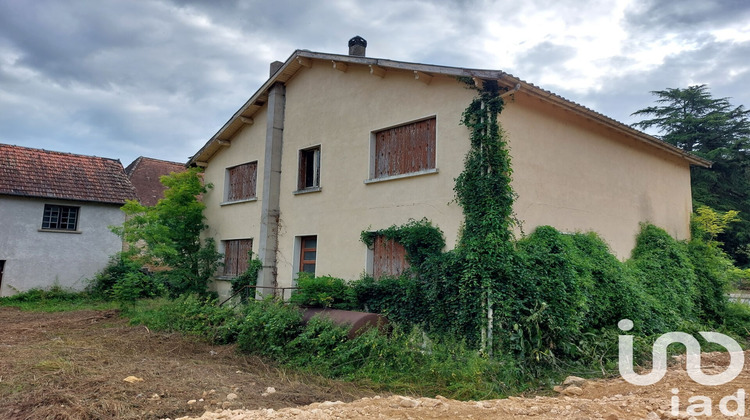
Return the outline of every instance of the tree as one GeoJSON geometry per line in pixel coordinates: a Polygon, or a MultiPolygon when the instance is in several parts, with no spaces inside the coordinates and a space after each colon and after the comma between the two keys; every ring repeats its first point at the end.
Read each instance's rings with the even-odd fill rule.
{"type": "Polygon", "coordinates": [[[211,185],[203,185],[197,167],[184,172],[176,173],[161,177],[161,181],[167,188],[162,199],[153,207],[144,206],[136,201],[128,201],[122,209],[127,216],[124,226],[112,229],[130,245],[131,251],[146,263],[159,268],[171,295],[175,296],[185,293],[194,293],[205,294],[208,282],[220,263],[221,254],[216,251],[213,239],[201,242],[200,234],[207,227],[203,213],[205,206],[197,197],[207,192],[211,185]]]}
{"type": "Polygon", "coordinates": [[[723,248],[739,265],[746,266],[750,264],[750,110],[745,110],[743,106],[733,107],[727,98],[712,98],[707,85],[696,85],[684,89],[674,88],[650,92],[657,96],[656,105],[636,111],[632,115],[654,117],[633,124],[634,127],[645,129],[654,127],[658,129],[662,140],[714,162],[711,168],[692,167],[691,172],[694,207],[705,205],[721,211],[739,210],[741,221],[732,225],[718,236],[723,248]]]}

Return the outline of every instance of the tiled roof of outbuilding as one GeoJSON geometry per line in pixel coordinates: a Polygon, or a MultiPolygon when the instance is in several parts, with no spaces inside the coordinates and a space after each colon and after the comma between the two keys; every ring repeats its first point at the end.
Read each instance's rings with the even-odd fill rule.
{"type": "Polygon", "coordinates": [[[0,195],[6,195],[73,200],[118,204],[123,204],[128,199],[136,198],[135,190],[125,173],[122,165],[119,160],[36,149],[4,144],[0,144],[0,195]]]}
{"type": "Polygon", "coordinates": [[[128,177],[135,188],[139,202],[145,206],[152,206],[156,205],[159,199],[163,198],[163,193],[166,188],[160,181],[160,177],[175,172],[182,172],[187,169],[185,164],[174,162],[155,159],[141,156],[126,167],[125,171],[128,177]]]}

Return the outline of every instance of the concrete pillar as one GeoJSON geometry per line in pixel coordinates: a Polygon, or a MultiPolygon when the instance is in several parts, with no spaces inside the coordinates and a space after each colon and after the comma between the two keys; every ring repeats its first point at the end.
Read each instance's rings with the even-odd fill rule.
{"type": "MultiPolygon", "coordinates": [[[[278,228],[280,212],[279,202],[280,188],[281,164],[285,103],[285,86],[281,83],[277,83],[269,90],[267,106],[267,129],[265,147],[262,195],[261,221],[258,251],[263,267],[258,276],[256,286],[269,287],[277,287],[277,266],[278,228]]],[[[273,293],[272,289],[257,288],[259,297],[273,293]]]]}

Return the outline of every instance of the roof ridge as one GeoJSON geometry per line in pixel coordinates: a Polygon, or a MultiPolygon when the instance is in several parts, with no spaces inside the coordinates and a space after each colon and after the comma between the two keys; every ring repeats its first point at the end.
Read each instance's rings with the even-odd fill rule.
{"type": "Polygon", "coordinates": [[[6,146],[11,147],[33,151],[39,151],[47,153],[62,155],[71,156],[100,159],[112,161],[121,163],[120,158],[112,158],[93,155],[80,154],[80,153],[65,152],[41,148],[37,148],[24,146],[13,145],[13,144],[0,143],[0,147],[6,146]]]}

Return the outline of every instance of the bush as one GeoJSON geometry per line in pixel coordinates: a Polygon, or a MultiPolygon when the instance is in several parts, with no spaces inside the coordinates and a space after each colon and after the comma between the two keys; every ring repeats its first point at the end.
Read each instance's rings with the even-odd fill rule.
{"type": "Polygon", "coordinates": [[[356,296],[354,290],[343,279],[327,276],[314,277],[308,273],[300,273],[297,282],[298,289],[294,291],[289,302],[302,306],[328,308],[347,310],[357,309],[356,296]]]}
{"type": "Polygon", "coordinates": [[[522,266],[522,276],[515,278],[509,298],[510,318],[505,321],[512,331],[511,343],[514,351],[526,360],[532,363],[557,355],[572,354],[576,348],[572,345],[585,323],[589,302],[585,293],[586,285],[579,276],[573,261],[573,246],[561,233],[548,226],[543,226],[538,228],[528,237],[518,242],[518,261],[522,266]]]}
{"type": "Polygon", "coordinates": [[[281,359],[285,357],[284,347],[302,332],[302,312],[293,306],[287,306],[277,302],[269,301],[249,301],[245,309],[244,317],[239,327],[239,333],[237,339],[239,350],[246,352],[281,359]]]}
{"type": "Polygon", "coordinates": [[[722,250],[718,247],[701,240],[693,240],[688,243],[688,254],[694,268],[696,294],[694,300],[697,313],[701,320],[711,326],[721,325],[726,314],[728,300],[727,293],[734,269],[733,264],[722,250]]]}
{"type": "Polygon", "coordinates": [[[241,318],[231,307],[219,307],[215,299],[203,297],[193,294],[181,296],[173,300],[164,301],[154,309],[146,310],[140,310],[131,309],[128,313],[131,319],[131,323],[141,323],[155,330],[178,331],[196,335],[212,343],[219,344],[226,344],[236,341],[241,318]]]}
{"type": "Polygon", "coordinates": [[[571,245],[570,251],[571,261],[577,273],[578,283],[584,288],[587,304],[585,310],[586,315],[581,329],[614,328],[621,319],[626,318],[632,319],[637,316],[642,294],[619,260],[612,254],[607,244],[596,233],[577,233],[564,237],[571,245]]]}
{"type": "Polygon", "coordinates": [[[729,331],[746,340],[750,337],[750,306],[746,304],[737,302],[728,302],[725,311],[724,328],[729,331]]]}
{"type": "Polygon", "coordinates": [[[86,290],[94,296],[106,299],[113,299],[121,303],[133,303],[136,299],[157,297],[165,294],[165,287],[158,277],[148,273],[137,259],[133,259],[130,253],[119,253],[110,258],[109,264],[90,281],[86,290]]]}
{"type": "Polygon", "coordinates": [[[422,289],[423,283],[408,274],[396,277],[386,276],[376,280],[368,275],[352,283],[352,287],[361,310],[383,314],[391,321],[403,325],[415,325],[422,324],[426,317],[426,311],[422,289]]]}
{"type": "Polygon", "coordinates": [[[696,309],[693,298],[697,293],[695,286],[696,278],[694,267],[689,258],[686,245],[678,242],[662,229],[645,223],[636,239],[636,245],[632,252],[632,257],[627,263],[631,273],[649,297],[647,303],[654,315],[644,321],[644,331],[648,333],[658,333],[677,329],[683,321],[696,321],[696,309]]]}

